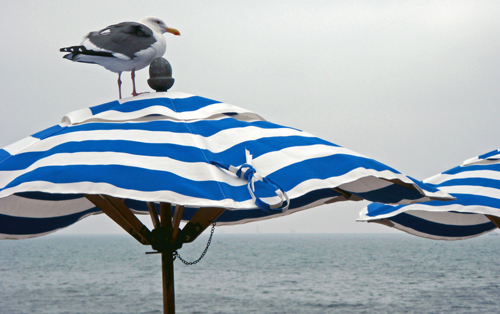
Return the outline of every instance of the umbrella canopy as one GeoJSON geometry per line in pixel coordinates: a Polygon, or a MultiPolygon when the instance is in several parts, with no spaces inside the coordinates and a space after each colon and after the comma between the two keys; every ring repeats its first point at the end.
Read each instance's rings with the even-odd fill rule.
{"type": "Polygon", "coordinates": [[[360,212],[360,221],[378,222],[417,236],[439,240],[458,240],[472,238],[494,230],[500,226],[500,153],[498,149],[493,151],[465,161],[461,165],[423,181],[455,197],[456,200],[448,202],[437,202],[433,201],[416,204],[394,206],[381,204],[371,204],[360,212]]]}
{"type": "Polygon", "coordinates": [[[267,122],[255,113],[232,105],[197,96],[174,92],[163,92],[143,95],[72,112],[62,118],[62,123],[35,134],[0,150],[0,238],[25,238],[43,235],[65,227],[89,215],[101,212],[85,195],[106,195],[121,199],[135,213],[148,213],[148,204],[162,202],[185,206],[181,219],[189,221],[199,207],[216,207],[226,210],[217,220],[218,224],[236,224],[288,214],[322,204],[348,200],[365,200],[394,204],[405,204],[433,200],[450,200],[450,196],[434,187],[410,178],[379,162],[296,129],[267,122]]]}

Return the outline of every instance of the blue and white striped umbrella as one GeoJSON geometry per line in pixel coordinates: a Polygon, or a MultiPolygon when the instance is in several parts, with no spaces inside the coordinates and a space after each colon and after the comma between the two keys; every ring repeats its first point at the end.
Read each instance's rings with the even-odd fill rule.
{"type": "Polygon", "coordinates": [[[393,206],[381,204],[371,204],[360,212],[359,221],[378,222],[417,236],[439,240],[458,240],[472,238],[500,228],[500,153],[498,149],[486,154],[464,161],[461,165],[423,181],[457,198],[453,201],[445,202],[432,201],[417,204],[393,206]]]}
{"type": "Polygon", "coordinates": [[[227,209],[217,220],[218,225],[235,224],[284,215],[319,205],[338,201],[367,199],[376,202],[403,204],[433,200],[449,200],[450,196],[432,187],[412,179],[381,163],[293,128],[276,125],[247,110],[228,104],[196,96],[173,92],[142,95],[73,112],[65,116],[60,124],[26,138],[0,150],[0,238],[26,238],[46,234],[67,226],[89,215],[101,212],[84,195],[93,194],[108,195],[122,199],[136,213],[148,213],[147,202],[164,202],[186,206],[182,218],[188,221],[198,207],[217,207],[227,209]]]}

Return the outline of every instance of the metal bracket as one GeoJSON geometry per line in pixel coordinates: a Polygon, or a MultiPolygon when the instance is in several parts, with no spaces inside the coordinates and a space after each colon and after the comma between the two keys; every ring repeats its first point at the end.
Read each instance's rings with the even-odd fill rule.
{"type": "Polygon", "coordinates": [[[217,208],[213,207],[211,208],[199,208],[198,210],[180,232],[180,237],[183,243],[189,243],[193,241],[207,228],[226,210],[223,208],[217,208]]]}
{"type": "Polygon", "coordinates": [[[152,203],[148,203],[148,205],[153,222],[157,226],[151,231],[152,239],[151,244],[153,249],[159,252],[175,251],[181,248],[184,243],[189,243],[193,241],[226,210],[222,208],[199,208],[188,223],[181,230],[179,227],[184,207],[176,205],[173,219],[171,213],[171,205],[167,203],[160,203],[160,209],[165,209],[160,211],[160,227],[155,219],[156,206],[152,203]]]}

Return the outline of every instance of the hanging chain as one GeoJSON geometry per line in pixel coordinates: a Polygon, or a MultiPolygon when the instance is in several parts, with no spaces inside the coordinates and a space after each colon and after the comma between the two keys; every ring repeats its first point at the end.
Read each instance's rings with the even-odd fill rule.
{"type": "Polygon", "coordinates": [[[213,234],[214,234],[216,224],[215,221],[212,225],[211,233],[207,243],[207,245],[205,249],[201,255],[198,259],[192,262],[187,261],[181,257],[177,251],[175,251],[173,252],[173,256],[174,260],[177,258],[186,265],[190,266],[193,265],[194,265],[201,261],[206,254],[211,244],[213,234]]]}

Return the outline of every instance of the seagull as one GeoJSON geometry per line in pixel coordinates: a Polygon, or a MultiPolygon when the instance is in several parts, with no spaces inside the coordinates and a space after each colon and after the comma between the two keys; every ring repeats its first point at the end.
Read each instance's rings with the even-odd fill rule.
{"type": "Polygon", "coordinates": [[[166,41],[162,34],[167,32],[176,35],[180,35],[179,31],[173,28],[167,27],[163,21],[155,17],[145,17],[136,22],[124,22],[106,27],[98,31],[91,32],[85,37],[79,46],[73,46],[59,49],[62,52],[70,52],[62,57],[71,61],[98,64],[109,70],[118,74],[118,81],[119,97],[121,100],[121,73],[124,71],[131,71],[131,76],[133,87],[132,95],[137,96],[135,84],[135,71],[142,69],[149,65],[153,59],[163,56],[166,50],[166,41]]]}

